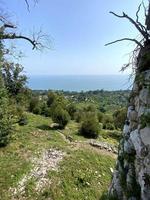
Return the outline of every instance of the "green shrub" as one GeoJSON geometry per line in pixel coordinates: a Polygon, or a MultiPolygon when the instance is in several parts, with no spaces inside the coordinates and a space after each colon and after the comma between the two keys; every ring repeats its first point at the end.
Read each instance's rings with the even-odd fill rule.
{"type": "Polygon", "coordinates": [[[61,107],[59,106],[57,106],[53,111],[52,115],[52,119],[54,122],[59,124],[59,128],[64,129],[62,128],[66,128],[65,127],[69,121],[70,120],[70,116],[69,116],[68,112],[61,107]]]}
{"type": "Polygon", "coordinates": [[[83,121],[81,125],[80,131],[79,131],[81,135],[85,136],[83,137],[92,138],[96,138],[98,137],[99,129],[99,125],[97,117],[92,114],[94,113],[88,113],[86,117],[83,121]]]}
{"type": "Polygon", "coordinates": [[[19,120],[19,122],[18,122],[20,126],[23,126],[28,124],[28,120],[26,114],[23,113],[19,120]]]}
{"type": "Polygon", "coordinates": [[[67,108],[67,110],[72,120],[75,118],[75,114],[77,110],[76,105],[74,104],[69,104],[67,108]]]}
{"type": "Polygon", "coordinates": [[[103,129],[112,130],[116,129],[115,128],[114,124],[110,123],[107,123],[103,125],[103,129]]]}
{"type": "Polygon", "coordinates": [[[123,129],[123,128],[126,118],[127,109],[125,108],[121,108],[123,109],[116,110],[113,114],[114,124],[116,128],[118,128],[123,129]]]}
{"type": "Polygon", "coordinates": [[[47,95],[47,106],[50,107],[51,107],[51,106],[54,102],[55,100],[56,102],[57,95],[53,92],[49,91],[47,95]]]}
{"type": "Polygon", "coordinates": [[[16,119],[17,118],[16,122],[17,121],[19,125],[24,126],[22,125],[27,125],[28,121],[27,116],[24,111],[22,107],[19,105],[15,105],[14,109],[15,109],[13,113],[16,119]]]}
{"type": "Polygon", "coordinates": [[[144,128],[146,126],[150,126],[150,113],[146,113],[142,115],[140,119],[141,123],[141,127],[144,128]]]}
{"type": "Polygon", "coordinates": [[[32,111],[34,114],[39,114],[40,115],[42,111],[41,112],[41,107],[38,105],[35,107],[34,108],[32,111]]]}
{"type": "Polygon", "coordinates": [[[43,110],[42,109],[42,114],[46,116],[47,117],[51,117],[52,116],[52,112],[51,108],[48,107],[46,108],[43,110]]]}
{"type": "Polygon", "coordinates": [[[5,146],[8,144],[10,139],[13,128],[13,122],[11,110],[9,104],[9,102],[5,89],[0,88],[0,147],[5,146]]]}
{"type": "Polygon", "coordinates": [[[36,110],[36,109],[39,105],[39,98],[37,97],[32,97],[29,104],[29,111],[32,112],[34,111],[32,110],[36,110]]]}
{"type": "Polygon", "coordinates": [[[103,122],[103,129],[114,130],[115,129],[114,125],[114,121],[112,115],[105,114],[104,116],[103,114],[102,124],[103,122]]]}
{"type": "Polygon", "coordinates": [[[101,112],[99,112],[97,113],[98,121],[102,123],[104,118],[104,114],[101,112]]]}
{"type": "Polygon", "coordinates": [[[81,110],[77,110],[79,111],[75,112],[74,117],[75,121],[78,123],[83,121],[85,117],[86,114],[87,113],[81,110]]]}
{"type": "Polygon", "coordinates": [[[92,104],[90,105],[89,105],[83,109],[85,110],[83,111],[90,112],[96,112],[96,107],[92,104]]]}

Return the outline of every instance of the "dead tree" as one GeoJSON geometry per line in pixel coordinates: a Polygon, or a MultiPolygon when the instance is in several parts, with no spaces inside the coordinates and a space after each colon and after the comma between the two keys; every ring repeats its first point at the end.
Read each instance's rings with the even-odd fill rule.
{"type": "Polygon", "coordinates": [[[122,15],[119,15],[111,11],[110,13],[119,18],[123,18],[127,19],[130,23],[132,23],[134,26],[139,32],[142,36],[144,38],[140,41],[139,41],[135,39],[128,38],[124,38],[108,43],[104,45],[107,46],[114,43],[126,40],[135,42],[136,44],[142,48],[144,45],[145,44],[149,44],[150,42],[150,32],[149,34],[150,26],[150,5],[147,13],[144,3],[141,3],[138,8],[137,12],[136,13],[136,20],[135,20],[130,17],[125,13],[123,11],[122,15]],[[145,11],[146,21],[145,25],[142,24],[139,20],[139,15],[138,15],[140,11],[142,4],[145,11]]]}
{"type": "MultiPolygon", "coordinates": [[[[1,12],[0,15],[0,41],[8,40],[12,40],[21,39],[25,40],[31,44],[32,45],[32,49],[42,50],[44,48],[49,48],[49,43],[50,43],[48,35],[43,33],[42,30],[38,31],[37,33],[33,33],[31,37],[30,35],[29,37],[22,34],[17,34],[16,29],[17,31],[17,27],[11,22],[10,21],[5,14],[1,12]]],[[[27,6],[28,12],[30,8],[28,0],[24,0],[27,6]]],[[[35,4],[36,2],[37,4],[38,0],[33,0],[35,4]]]]}
{"type": "Polygon", "coordinates": [[[126,37],[121,39],[116,40],[106,44],[104,45],[107,46],[118,42],[125,41],[130,41],[135,43],[136,44],[136,48],[133,50],[132,55],[131,57],[130,55],[129,63],[124,65],[121,70],[125,71],[124,70],[128,67],[131,66],[134,71],[137,69],[138,65],[138,61],[140,57],[140,54],[142,54],[144,48],[145,49],[146,47],[150,47],[150,3],[149,1],[149,6],[147,10],[143,2],[138,6],[138,8],[136,14],[136,18],[135,20],[129,16],[124,12],[121,14],[123,15],[119,15],[111,11],[110,13],[119,18],[128,20],[138,31],[142,37],[141,41],[134,38],[130,38],[126,37]],[[145,21],[145,25],[142,24],[139,20],[139,13],[142,7],[143,7],[146,20],[145,21]]]}

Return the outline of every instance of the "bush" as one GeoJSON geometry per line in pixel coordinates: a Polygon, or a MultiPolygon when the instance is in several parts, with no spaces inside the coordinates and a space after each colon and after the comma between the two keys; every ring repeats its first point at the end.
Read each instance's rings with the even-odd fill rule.
{"type": "Polygon", "coordinates": [[[101,124],[102,123],[104,118],[104,114],[102,112],[98,112],[97,114],[98,120],[101,124]]]}
{"type": "Polygon", "coordinates": [[[51,107],[51,106],[54,102],[55,100],[56,102],[57,95],[53,92],[49,91],[47,95],[47,106],[50,107],[51,107]]]}
{"type": "Polygon", "coordinates": [[[67,110],[72,120],[75,118],[75,114],[77,110],[77,109],[75,105],[76,104],[70,104],[69,106],[68,104],[67,110]]]}
{"type": "Polygon", "coordinates": [[[28,120],[26,115],[24,114],[23,113],[19,120],[19,122],[18,122],[20,126],[23,126],[28,124],[28,120]]]}
{"type": "Polygon", "coordinates": [[[42,111],[41,112],[41,108],[38,104],[36,107],[34,107],[33,111],[32,109],[33,114],[39,114],[40,115],[42,111]]]}
{"type": "Polygon", "coordinates": [[[112,115],[106,114],[103,116],[102,122],[103,124],[103,129],[114,130],[115,129],[114,125],[114,121],[112,115]]]}
{"type": "Polygon", "coordinates": [[[28,123],[27,116],[24,112],[23,108],[21,106],[17,105],[15,105],[15,107],[13,111],[14,116],[16,116],[18,124],[22,126],[24,125],[28,125],[26,124],[28,123]]]}
{"type": "Polygon", "coordinates": [[[113,113],[114,123],[116,128],[118,128],[123,129],[123,128],[126,118],[127,109],[126,108],[122,108],[122,109],[117,110],[113,113]]]}
{"type": "Polygon", "coordinates": [[[96,107],[92,104],[89,105],[83,109],[87,112],[96,112],[96,107]]]}
{"type": "Polygon", "coordinates": [[[96,118],[97,117],[92,114],[94,113],[90,114],[92,113],[88,113],[87,116],[83,121],[81,125],[80,132],[80,134],[84,136],[84,137],[91,138],[97,138],[98,136],[99,130],[99,126],[98,119],[96,118]]]}
{"type": "Polygon", "coordinates": [[[76,113],[75,111],[74,118],[77,123],[78,123],[82,121],[83,121],[83,120],[85,117],[86,113],[84,111],[80,110],[79,109],[76,113]]]}
{"type": "Polygon", "coordinates": [[[36,110],[36,109],[39,105],[39,98],[37,97],[32,97],[29,104],[29,111],[32,112],[34,111],[32,110],[36,110]]]}
{"type": "Polygon", "coordinates": [[[52,112],[51,108],[48,107],[46,108],[43,110],[42,109],[42,114],[46,116],[47,117],[51,117],[52,116],[52,112]]]}
{"type": "Polygon", "coordinates": [[[110,123],[107,123],[103,125],[103,129],[112,130],[116,129],[115,128],[114,124],[110,123]]]}
{"type": "Polygon", "coordinates": [[[12,116],[11,110],[9,104],[9,102],[5,89],[0,88],[0,147],[5,146],[8,144],[10,139],[13,128],[13,121],[11,116],[12,116]]]}
{"type": "Polygon", "coordinates": [[[59,106],[57,106],[53,111],[52,115],[52,119],[54,122],[59,124],[59,128],[64,129],[62,128],[66,128],[65,127],[69,121],[70,120],[70,116],[69,116],[68,112],[59,106]]]}

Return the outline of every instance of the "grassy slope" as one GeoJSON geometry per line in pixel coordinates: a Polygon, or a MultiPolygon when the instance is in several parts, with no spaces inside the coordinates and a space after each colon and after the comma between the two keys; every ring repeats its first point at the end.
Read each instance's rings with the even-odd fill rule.
{"type": "MultiPolygon", "coordinates": [[[[56,130],[50,129],[51,120],[47,118],[40,116],[29,114],[29,121],[28,125],[21,127],[17,126],[14,134],[12,138],[12,142],[6,147],[0,149],[0,199],[5,200],[11,199],[10,196],[11,194],[8,192],[10,187],[14,187],[24,174],[30,171],[32,167],[31,161],[33,157],[37,156],[43,149],[55,148],[60,149],[66,152],[67,156],[65,158],[60,164],[59,170],[55,172],[53,171],[49,171],[48,176],[52,183],[46,187],[42,193],[38,194],[34,191],[34,181],[31,180],[26,187],[26,199],[32,200],[37,199],[41,200],[43,199],[47,199],[50,197],[54,200],[72,200],[77,199],[82,200],[86,199],[91,200],[98,200],[104,190],[108,187],[111,177],[111,173],[110,168],[113,168],[115,160],[111,156],[102,154],[100,152],[89,149],[83,146],[78,148],[73,149],[71,144],[67,143],[63,138],[61,134],[56,130]]],[[[76,140],[85,140],[77,135],[77,129],[78,125],[73,122],[71,122],[63,133],[65,135],[69,134],[76,140]]]]}

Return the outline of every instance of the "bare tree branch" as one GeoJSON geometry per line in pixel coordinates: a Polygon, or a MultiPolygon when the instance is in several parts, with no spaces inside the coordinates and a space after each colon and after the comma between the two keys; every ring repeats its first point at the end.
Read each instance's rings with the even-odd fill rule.
{"type": "Polygon", "coordinates": [[[142,4],[144,11],[145,19],[147,16],[147,10],[145,5],[143,1],[142,0],[142,4]]]}
{"type": "Polygon", "coordinates": [[[109,43],[105,44],[105,46],[107,46],[118,42],[125,41],[130,41],[134,42],[139,46],[142,48],[143,48],[143,46],[140,42],[135,39],[127,38],[121,38],[123,39],[119,39],[109,43]]]}
{"type": "MultiPolygon", "coordinates": [[[[27,9],[30,13],[30,6],[28,0],[25,0],[25,2],[27,6],[27,9]]],[[[36,4],[38,3],[38,0],[33,0],[35,5],[36,4]]]]}
{"type": "Polygon", "coordinates": [[[125,13],[123,11],[123,15],[119,15],[111,11],[110,13],[117,17],[121,18],[125,18],[129,20],[136,28],[142,35],[146,40],[149,40],[149,35],[146,29],[144,30],[140,27],[138,23],[135,22],[137,21],[135,21],[125,13]]]}
{"type": "Polygon", "coordinates": [[[37,45],[39,44],[36,42],[36,41],[29,38],[25,36],[21,35],[16,35],[15,33],[13,34],[4,34],[0,35],[0,40],[15,39],[22,39],[26,40],[32,44],[33,48],[34,49],[38,49],[37,45]]]}
{"type": "Polygon", "coordinates": [[[141,7],[141,3],[138,7],[138,9],[136,13],[136,22],[139,23],[139,14],[141,7]]]}
{"type": "MultiPolygon", "coordinates": [[[[9,40],[22,39],[27,41],[31,44],[33,48],[31,49],[43,50],[41,49],[48,48],[49,50],[50,46],[50,40],[48,35],[42,33],[44,32],[40,29],[40,31],[36,33],[34,32],[32,36],[30,37],[29,35],[29,37],[22,34],[19,34],[14,31],[10,31],[9,29],[13,29],[17,28],[14,24],[9,21],[8,18],[4,12],[3,14],[3,10],[0,9],[0,41],[5,40],[9,40]]],[[[29,0],[24,0],[25,4],[26,3],[28,11],[29,11],[30,7],[29,0]]],[[[32,0],[35,4],[38,3],[39,0],[32,0]]]]}
{"type": "Polygon", "coordinates": [[[30,11],[30,7],[28,1],[29,0],[25,0],[25,2],[27,6],[28,11],[30,11]]]}
{"type": "MultiPolygon", "coordinates": [[[[142,4],[144,7],[145,8],[145,5],[143,5],[144,3],[143,2],[138,6],[138,9],[136,13],[136,22],[140,28],[145,32],[147,32],[146,27],[141,22],[139,22],[139,12],[140,12],[142,4]],[[143,4],[142,3],[143,3],[143,4]]],[[[144,9],[145,10],[145,9],[144,9]]]]}

